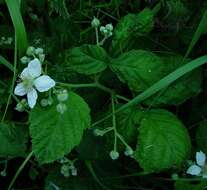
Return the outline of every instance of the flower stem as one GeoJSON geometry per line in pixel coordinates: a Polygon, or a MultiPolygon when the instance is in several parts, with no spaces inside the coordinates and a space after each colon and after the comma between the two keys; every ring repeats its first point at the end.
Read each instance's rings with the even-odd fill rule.
{"type": "Polygon", "coordinates": [[[113,113],[112,118],[112,125],[114,132],[114,151],[118,150],[117,149],[117,135],[116,122],[115,107],[115,103],[114,99],[115,99],[114,95],[112,94],[111,98],[112,104],[112,115],[113,113]]]}
{"type": "Polygon", "coordinates": [[[96,38],[96,44],[99,45],[99,39],[98,28],[96,26],[95,30],[96,38]]]}
{"type": "Polygon", "coordinates": [[[88,88],[93,87],[91,88],[96,87],[96,83],[81,84],[73,84],[67,83],[57,82],[58,85],[59,83],[59,85],[71,88],[88,88]]]}

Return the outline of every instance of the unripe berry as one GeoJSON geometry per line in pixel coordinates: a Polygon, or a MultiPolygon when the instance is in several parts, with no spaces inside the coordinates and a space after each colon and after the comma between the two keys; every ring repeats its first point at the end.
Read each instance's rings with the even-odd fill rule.
{"type": "Polygon", "coordinates": [[[29,56],[33,56],[35,53],[35,48],[33,46],[29,46],[27,49],[26,54],[29,56]]]}
{"type": "Polygon", "coordinates": [[[114,160],[118,159],[119,157],[119,153],[117,151],[113,150],[112,150],[109,155],[110,155],[111,159],[114,160]]]}
{"type": "Polygon", "coordinates": [[[95,17],[94,17],[91,23],[91,26],[94,28],[98,28],[100,26],[100,22],[99,19],[98,19],[95,17]]]}

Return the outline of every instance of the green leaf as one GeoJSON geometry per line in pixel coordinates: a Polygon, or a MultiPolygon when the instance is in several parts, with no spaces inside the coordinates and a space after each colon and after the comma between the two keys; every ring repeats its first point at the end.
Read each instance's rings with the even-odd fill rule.
{"type": "MultiPolygon", "coordinates": [[[[161,104],[168,105],[178,105],[182,103],[188,99],[198,94],[201,90],[202,79],[201,70],[200,68],[197,69],[187,74],[175,82],[159,93],[158,92],[157,96],[151,98],[145,102],[149,105],[163,105],[161,104]]],[[[163,60],[166,66],[166,74],[167,74],[187,63],[190,60],[185,60],[185,62],[183,57],[178,55],[171,55],[173,56],[168,56],[162,57],[163,60]]]]}
{"type": "Polygon", "coordinates": [[[207,135],[206,137],[207,131],[207,120],[203,120],[199,125],[196,132],[196,138],[197,146],[198,150],[202,150],[203,152],[207,153],[207,135]]]}
{"type": "Polygon", "coordinates": [[[15,33],[17,38],[17,43],[18,49],[20,53],[20,55],[22,55],[24,54],[27,47],[27,37],[25,28],[23,20],[21,14],[20,9],[20,5],[18,0],[6,0],[7,7],[8,7],[11,18],[15,29],[15,33]]]}
{"type": "Polygon", "coordinates": [[[30,112],[30,118],[29,116],[30,126],[30,131],[32,139],[32,148],[35,155],[40,163],[49,163],[61,158],[66,154],[70,153],[73,148],[79,144],[82,138],[84,130],[90,126],[90,110],[88,106],[82,98],[76,94],[70,91],[68,100],[66,103],[67,109],[62,115],[56,111],[56,105],[49,107],[44,109],[38,106],[30,112]]]}
{"type": "Polygon", "coordinates": [[[12,157],[24,156],[25,155],[26,147],[26,143],[28,139],[28,135],[26,129],[22,127],[18,126],[14,126],[13,124],[9,125],[10,124],[5,124],[1,123],[0,126],[0,137],[1,141],[0,146],[0,156],[3,157],[11,156],[12,157]]]}
{"type": "Polygon", "coordinates": [[[141,50],[133,50],[131,51],[123,54],[116,59],[113,60],[111,66],[112,71],[117,74],[117,75],[122,82],[127,83],[127,84],[132,91],[140,92],[146,89],[153,84],[163,77],[164,77],[165,66],[163,62],[159,57],[152,53],[147,51],[141,50]]]}
{"type": "Polygon", "coordinates": [[[139,129],[138,142],[134,157],[138,161],[140,165],[146,172],[150,172],[159,171],[170,168],[176,166],[180,166],[183,162],[188,156],[191,148],[190,138],[187,131],[185,127],[177,117],[171,113],[165,110],[152,110],[147,112],[142,120],[139,129]]]}
{"type": "Polygon", "coordinates": [[[84,45],[80,47],[76,47],[72,49],[68,52],[66,52],[65,63],[65,69],[71,71],[75,71],[81,74],[90,75],[98,73],[104,71],[107,67],[107,65],[109,62],[110,61],[108,56],[104,49],[102,47],[95,45],[84,45]]]}
{"type": "Polygon", "coordinates": [[[117,25],[114,30],[114,35],[113,39],[112,46],[113,51],[122,50],[124,50],[131,42],[135,36],[138,37],[143,36],[147,34],[152,30],[154,25],[153,16],[153,11],[148,8],[146,8],[137,14],[129,14],[125,16],[121,19],[117,25]]]}
{"type": "MultiPolygon", "coordinates": [[[[126,109],[131,106],[138,104],[142,102],[153,95],[167,87],[178,79],[185,75],[186,74],[203,65],[207,62],[207,57],[206,55],[195,59],[180,67],[163,78],[151,86],[143,92],[142,93],[138,95],[127,103],[120,107],[119,109],[115,110],[115,113],[117,113],[126,109]]],[[[94,122],[92,126],[95,126],[104,121],[112,116],[111,112],[110,114],[106,116],[98,121],[94,122]]]]}

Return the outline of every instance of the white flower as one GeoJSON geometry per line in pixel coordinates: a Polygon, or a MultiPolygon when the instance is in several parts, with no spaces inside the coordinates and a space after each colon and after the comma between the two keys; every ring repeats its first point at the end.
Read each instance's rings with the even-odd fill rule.
{"type": "Polygon", "coordinates": [[[33,108],[35,106],[37,99],[38,95],[36,90],[40,91],[38,92],[43,92],[47,91],[51,88],[55,86],[55,81],[49,77],[50,76],[44,75],[40,76],[42,71],[41,65],[40,61],[36,58],[29,62],[28,66],[23,70],[20,76],[22,82],[16,85],[14,92],[15,95],[22,96],[27,95],[27,97],[28,103],[30,108],[33,108]]]}
{"type": "Polygon", "coordinates": [[[206,156],[201,150],[200,152],[196,152],[196,164],[193,165],[188,168],[186,173],[192,175],[198,176],[202,176],[203,178],[207,178],[207,169],[206,160],[206,156]]]}

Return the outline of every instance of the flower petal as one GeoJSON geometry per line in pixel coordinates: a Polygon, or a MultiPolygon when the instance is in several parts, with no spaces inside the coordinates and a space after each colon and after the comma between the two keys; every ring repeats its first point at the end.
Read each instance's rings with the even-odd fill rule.
{"type": "Polygon", "coordinates": [[[193,166],[190,166],[186,172],[188,174],[198,176],[201,174],[201,168],[200,167],[196,165],[191,165],[193,166]]]}
{"type": "Polygon", "coordinates": [[[28,68],[24,68],[26,69],[23,69],[22,74],[21,72],[20,77],[22,80],[27,79],[32,77],[30,76],[28,68]]]}
{"type": "Polygon", "coordinates": [[[37,77],[41,75],[41,72],[42,70],[40,61],[36,58],[34,59],[33,60],[29,62],[28,67],[27,66],[30,75],[33,77],[37,77]]]}
{"type": "Polygon", "coordinates": [[[196,161],[199,166],[204,166],[205,164],[206,159],[206,155],[201,151],[200,152],[196,152],[196,161]]]}
{"type": "Polygon", "coordinates": [[[51,88],[55,86],[55,81],[48,76],[46,75],[42,75],[44,76],[41,76],[36,79],[35,78],[34,84],[37,89],[39,92],[43,92],[47,91],[51,88]]]}
{"type": "Polygon", "coordinates": [[[15,86],[14,94],[20,96],[24,96],[26,94],[26,90],[23,84],[24,83],[20,83],[18,84],[17,84],[16,88],[15,86]]]}
{"type": "Polygon", "coordinates": [[[27,93],[27,97],[28,103],[30,108],[33,108],[35,105],[37,100],[38,94],[37,96],[37,91],[33,88],[27,93]]]}

